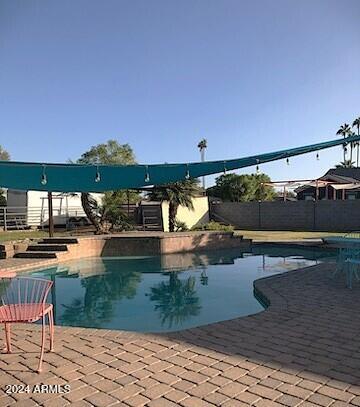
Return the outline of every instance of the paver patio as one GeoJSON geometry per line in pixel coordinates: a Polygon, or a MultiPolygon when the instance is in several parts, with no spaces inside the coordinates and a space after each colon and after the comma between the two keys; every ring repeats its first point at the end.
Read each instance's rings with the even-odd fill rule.
{"type": "Polygon", "coordinates": [[[44,373],[38,374],[30,371],[37,366],[40,338],[38,326],[24,325],[13,327],[14,354],[0,356],[0,385],[1,391],[0,406],[88,406],[181,406],[185,407],[254,405],[259,407],[284,406],[360,406],[360,288],[356,283],[353,290],[346,289],[342,278],[331,279],[333,265],[323,264],[256,281],[256,288],[271,301],[270,307],[259,314],[170,334],[144,334],[119,331],[56,327],[55,352],[44,354],[44,373]],[[34,384],[71,385],[71,392],[64,394],[34,394],[34,384]],[[8,395],[4,392],[6,384],[29,384],[30,393],[8,395]]]}

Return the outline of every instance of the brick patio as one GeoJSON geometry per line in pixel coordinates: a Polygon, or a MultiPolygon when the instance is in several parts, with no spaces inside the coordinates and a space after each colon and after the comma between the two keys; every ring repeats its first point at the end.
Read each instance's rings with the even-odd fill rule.
{"type": "Polygon", "coordinates": [[[31,371],[37,364],[40,337],[38,327],[28,325],[13,327],[14,353],[10,355],[4,354],[0,356],[0,385],[1,391],[0,406],[106,406],[181,406],[185,407],[254,405],[259,407],[284,406],[360,406],[360,287],[356,284],[353,290],[346,289],[342,278],[331,279],[332,266],[323,264],[257,281],[256,287],[272,304],[266,311],[255,315],[170,334],[142,334],[119,331],[56,327],[55,352],[45,354],[44,373],[38,374],[31,371]],[[71,391],[66,394],[5,394],[5,385],[21,383],[32,385],[41,383],[62,385],[71,384],[71,391]]]}

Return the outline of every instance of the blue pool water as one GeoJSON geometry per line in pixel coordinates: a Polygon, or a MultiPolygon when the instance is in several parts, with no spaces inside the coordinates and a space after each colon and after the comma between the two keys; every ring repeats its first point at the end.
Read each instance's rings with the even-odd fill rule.
{"type": "Polygon", "coordinates": [[[254,248],[252,253],[242,253],[238,250],[227,250],[198,254],[190,253],[159,256],[103,258],[88,258],[33,272],[32,276],[41,276],[51,279],[54,283],[51,293],[51,299],[55,308],[55,322],[59,325],[114,329],[148,332],[173,331],[230,319],[259,312],[264,309],[253,295],[253,281],[259,278],[315,264],[319,261],[327,261],[331,253],[321,251],[297,250],[286,248],[279,249],[265,246],[254,248]]]}

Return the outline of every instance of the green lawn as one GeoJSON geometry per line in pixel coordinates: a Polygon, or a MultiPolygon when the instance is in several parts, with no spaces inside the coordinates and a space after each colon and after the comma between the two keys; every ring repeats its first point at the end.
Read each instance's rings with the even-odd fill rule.
{"type": "Polygon", "coordinates": [[[343,236],[346,232],[308,232],[286,231],[258,231],[240,230],[236,230],[236,234],[243,235],[243,237],[254,240],[277,241],[283,240],[286,241],[294,240],[313,239],[317,239],[321,238],[325,236],[343,236]]]}
{"type": "MultiPolygon", "coordinates": [[[[325,236],[329,236],[344,235],[344,232],[340,232],[336,233],[332,232],[303,232],[281,231],[258,231],[240,230],[236,230],[235,234],[242,235],[246,238],[254,240],[277,241],[285,240],[284,241],[318,238],[325,236]]],[[[30,239],[46,237],[48,236],[48,232],[44,231],[9,231],[7,232],[0,232],[0,242],[12,241],[26,239],[26,238],[30,239]]],[[[60,231],[55,233],[55,236],[69,236],[70,232],[60,231]]],[[[77,234],[74,230],[72,234],[77,234]]]]}
{"type": "MultiPolygon", "coordinates": [[[[27,238],[30,239],[48,237],[48,232],[46,231],[36,231],[28,230],[30,231],[24,230],[26,231],[14,231],[0,232],[0,242],[13,241],[18,240],[22,240],[27,238]]],[[[63,232],[57,232],[56,231],[55,236],[60,236],[69,235],[69,233],[63,232]]]]}

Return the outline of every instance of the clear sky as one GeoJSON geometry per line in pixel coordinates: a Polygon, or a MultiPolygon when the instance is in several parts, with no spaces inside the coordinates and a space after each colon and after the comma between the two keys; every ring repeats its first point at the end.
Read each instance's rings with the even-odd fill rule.
{"type": "MultiPolygon", "coordinates": [[[[0,0],[0,144],[9,151],[13,160],[59,162],[77,158],[91,146],[113,138],[132,145],[139,163],[183,162],[200,160],[196,145],[202,137],[208,140],[207,160],[234,158],[333,139],[339,125],[360,116],[360,1],[356,0],[141,0],[46,0],[0,0]]],[[[314,178],[342,159],[340,147],[320,154],[320,161],[315,161],[315,154],[292,159],[289,167],[282,161],[261,166],[274,180],[294,178],[314,178]]]]}

